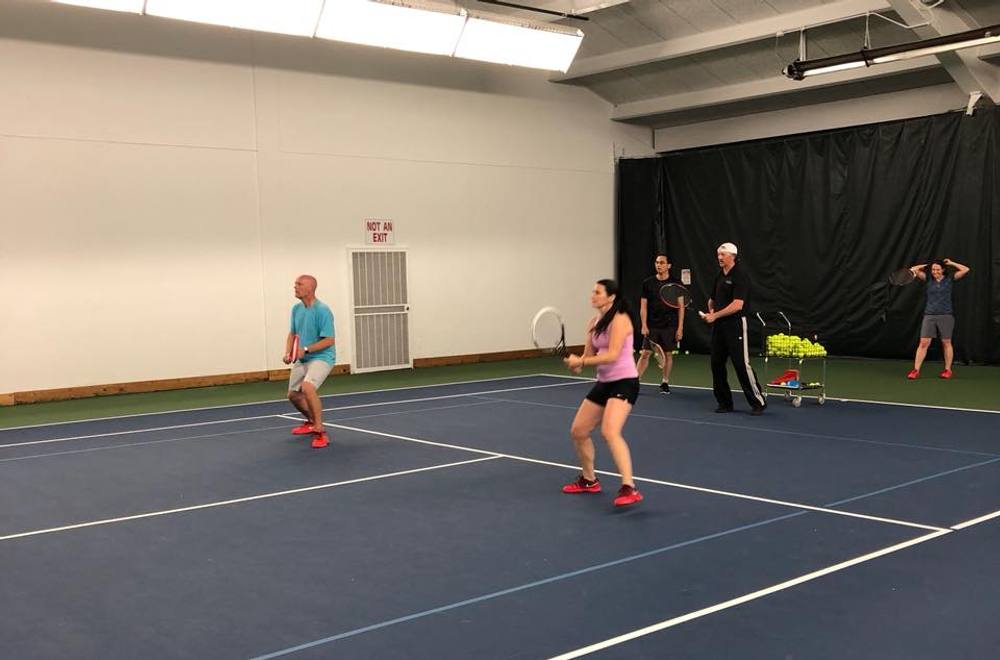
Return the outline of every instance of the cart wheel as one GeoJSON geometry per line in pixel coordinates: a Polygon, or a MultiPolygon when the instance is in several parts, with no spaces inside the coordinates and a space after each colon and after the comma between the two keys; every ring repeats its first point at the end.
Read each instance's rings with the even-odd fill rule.
{"type": "Polygon", "coordinates": [[[817,400],[818,404],[823,406],[826,401],[826,397],[825,394],[820,394],[817,400]]]}
{"type": "Polygon", "coordinates": [[[784,399],[787,403],[787,401],[791,401],[792,397],[792,395],[788,392],[786,391],[784,394],[784,399]]]}
{"type": "Polygon", "coordinates": [[[792,400],[792,405],[797,408],[801,406],[802,399],[801,396],[795,396],[792,400]]]}

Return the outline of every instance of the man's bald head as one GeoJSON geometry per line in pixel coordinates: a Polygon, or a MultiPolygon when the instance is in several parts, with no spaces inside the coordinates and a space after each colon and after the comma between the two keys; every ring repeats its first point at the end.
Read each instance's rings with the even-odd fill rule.
{"type": "Polygon", "coordinates": [[[295,297],[299,299],[314,297],[318,284],[317,279],[312,275],[304,274],[297,277],[294,283],[294,287],[295,297]]]}

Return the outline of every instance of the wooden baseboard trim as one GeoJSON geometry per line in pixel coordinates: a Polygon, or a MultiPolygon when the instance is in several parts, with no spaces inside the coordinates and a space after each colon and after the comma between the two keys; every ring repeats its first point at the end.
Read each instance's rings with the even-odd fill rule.
{"type": "MultiPolygon", "coordinates": [[[[209,376],[179,378],[31,391],[8,393],[0,393],[0,406],[5,406],[137,393],[142,393],[258,382],[287,380],[290,369],[277,370],[259,371],[209,376]]],[[[538,349],[520,350],[414,359],[413,366],[419,368],[482,363],[543,357],[549,353],[538,349]]],[[[338,376],[351,374],[350,364],[337,364],[330,375],[338,376]]],[[[569,346],[568,351],[578,353],[582,351],[583,346],[569,346]]]]}
{"type": "MultiPolygon", "coordinates": [[[[64,388],[8,393],[0,394],[0,406],[8,406],[125,394],[153,392],[258,382],[287,380],[290,369],[282,369],[196,377],[191,377],[64,388]]],[[[342,375],[350,373],[350,365],[335,365],[330,375],[342,375]]]]}

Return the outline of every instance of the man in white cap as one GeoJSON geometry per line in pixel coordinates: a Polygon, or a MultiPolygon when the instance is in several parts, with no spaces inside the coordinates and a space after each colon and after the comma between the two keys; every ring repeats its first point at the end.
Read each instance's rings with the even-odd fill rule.
{"type": "Polygon", "coordinates": [[[713,390],[718,404],[717,413],[733,412],[733,398],[727,376],[726,363],[727,358],[731,360],[753,415],[760,415],[766,407],[766,402],[759,382],[750,364],[746,315],[749,308],[751,285],[749,277],[736,262],[738,251],[736,244],[725,242],[717,248],[717,258],[721,270],[715,281],[712,298],[708,302],[708,313],[702,317],[705,322],[713,325],[711,349],[711,363],[713,379],[713,390]]]}

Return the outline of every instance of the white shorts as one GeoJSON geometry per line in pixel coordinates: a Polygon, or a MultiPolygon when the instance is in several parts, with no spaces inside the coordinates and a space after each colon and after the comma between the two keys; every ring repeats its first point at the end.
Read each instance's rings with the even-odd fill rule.
{"type": "Polygon", "coordinates": [[[291,368],[288,389],[291,391],[301,391],[303,382],[308,382],[318,389],[328,376],[332,369],[333,365],[321,359],[316,359],[305,362],[298,362],[293,364],[291,368]]]}

